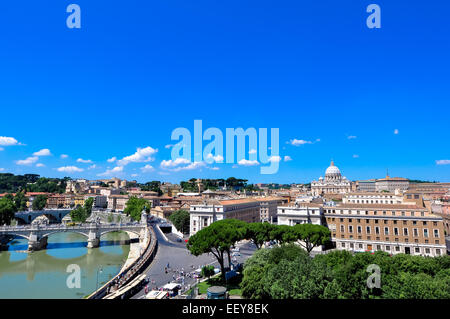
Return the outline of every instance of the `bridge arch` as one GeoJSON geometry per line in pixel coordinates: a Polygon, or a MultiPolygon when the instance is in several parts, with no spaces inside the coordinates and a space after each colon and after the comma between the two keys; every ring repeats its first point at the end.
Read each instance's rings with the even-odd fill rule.
{"type": "Polygon", "coordinates": [[[61,231],[63,230],[57,230],[51,231],[47,233],[44,233],[41,237],[41,238],[48,237],[54,234],[61,233],[75,233],[80,234],[86,237],[87,238],[89,238],[89,232],[83,232],[83,231],[67,229],[68,230],[61,231]]]}
{"type": "Polygon", "coordinates": [[[100,237],[108,233],[115,232],[123,231],[124,232],[130,232],[136,234],[138,236],[140,236],[140,230],[132,229],[110,229],[102,232],[100,232],[100,237]]]}
{"type": "Polygon", "coordinates": [[[8,237],[18,237],[23,238],[27,240],[29,240],[29,236],[28,238],[26,235],[19,233],[9,233],[3,236],[8,237]]]}

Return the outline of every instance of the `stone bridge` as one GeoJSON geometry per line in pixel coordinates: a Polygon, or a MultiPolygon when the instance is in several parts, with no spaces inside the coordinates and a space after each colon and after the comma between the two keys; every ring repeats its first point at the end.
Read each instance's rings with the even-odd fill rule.
{"type": "Polygon", "coordinates": [[[33,220],[39,216],[44,215],[51,221],[54,222],[61,222],[64,217],[68,214],[70,213],[71,209],[44,209],[46,210],[32,211],[24,211],[16,212],[15,214],[15,218],[22,221],[22,222],[26,224],[30,224],[33,220]]]}
{"type": "Polygon", "coordinates": [[[90,248],[98,247],[100,242],[100,237],[108,232],[121,231],[126,231],[134,233],[138,235],[140,241],[147,240],[149,235],[147,225],[147,217],[144,213],[140,223],[114,224],[103,224],[96,222],[74,226],[68,226],[60,224],[54,225],[55,224],[44,225],[40,224],[27,226],[4,226],[0,227],[0,243],[6,245],[8,237],[16,236],[28,239],[28,251],[32,251],[44,249],[47,245],[48,236],[55,233],[64,232],[72,232],[81,234],[87,237],[88,244],[87,247],[90,248]]]}

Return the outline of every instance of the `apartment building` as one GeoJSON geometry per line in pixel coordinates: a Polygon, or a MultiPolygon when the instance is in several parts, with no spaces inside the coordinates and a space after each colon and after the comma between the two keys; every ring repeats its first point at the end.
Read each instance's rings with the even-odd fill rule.
{"type": "Polygon", "coordinates": [[[108,197],[107,209],[113,211],[117,211],[121,212],[125,209],[127,201],[128,201],[129,197],[128,195],[112,195],[108,197]]]}
{"type": "Polygon", "coordinates": [[[312,224],[321,225],[324,223],[322,205],[317,203],[296,202],[295,204],[288,206],[284,206],[278,207],[277,212],[278,225],[284,225],[293,226],[297,224],[301,224],[308,223],[312,224]]]}
{"type": "Polygon", "coordinates": [[[446,250],[443,219],[439,216],[432,214],[425,208],[417,205],[405,204],[388,204],[344,203],[337,206],[327,206],[323,207],[326,223],[332,234],[332,241],[336,244],[336,248],[357,252],[379,250],[394,254],[401,253],[426,256],[438,256],[446,254],[446,250]]]}
{"type": "Polygon", "coordinates": [[[258,200],[247,198],[242,199],[224,200],[214,200],[206,201],[202,204],[190,206],[190,235],[192,236],[198,231],[208,226],[216,221],[228,218],[238,219],[247,222],[260,222],[260,203],[258,200]]]}
{"type": "Polygon", "coordinates": [[[285,199],[276,197],[264,197],[260,198],[255,199],[260,202],[260,221],[264,222],[277,223],[277,210],[278,206],[281,206],[284,201],[287,201],[285,199]]]}

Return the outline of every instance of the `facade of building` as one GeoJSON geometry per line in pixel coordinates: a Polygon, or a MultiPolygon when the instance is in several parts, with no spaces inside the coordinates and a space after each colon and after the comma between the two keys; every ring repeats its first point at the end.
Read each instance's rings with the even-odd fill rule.
{"type": "Polygon", "coordinates": [[[397,177],[391,177],[387,174],[386,178],[381,179],[377,179],[375,183],[376,191],[379,192],[385,191],[386,192],[395,192],[395,190],[398,190],[405,191],[408,189],[409,185],[409,180],[405,178],[397,177]]]}
{"type": "Polygon", "coordinates": [[[217,201],[219,200],[206,201],[202,204],[190,206],[190,235],[192,236],[198,231],[208,226],[216,221],[228,218],[238,219],[247,222],[260,222],[260,202],[254,199],[236,199],[234,200],[225,200],[217,201]]]}
{"type": "Polygon", "coordinates": [[[375,192],[359,192],[355,193],[350,193],[343,196],[342,203],[345,204],[399,204],[403,203],[403,198],[404,198],[403,194],[398,193],[379,192],[381,193],[375,192]]]}
{"type": "Polygon", "coordinates": [[[256,199],[260,202],[260,221],[263,222],[277,223],[277,208],[283,203],[283,199],[282,198],[270,197],[264,197],[256,199]]]}
{"type": "Polygon", "coordinates": [[[369,180],[363,180],[357,181],[356,185],[357,191],[362,192],[376,192],[376,181],[375,179],[371,179],[369,180]]]}
{"type": "Polygon", "coordinates": [[[108,197],[108,200],[107,209],[113,211],[117,211],[121,212],[125,209],[127,201],[128,201],[129,197],[128,195],[112,195],[108,197]]]}
{"type": "Polygon", "coordinates": [[[334,165],[332,160],[330,165],[326,170],[325,175],[325,179],[321,176],[318,181],[311,181],[311,191],[314,196],[319,196],[325,194],[340,194],[344,193],[351,192],[351,182],[347,178],[342,176],[340,171],[338,167],[334,165]]]}
{"type": "Polygon", "coordinates": [[[343,204],[332,207],[324,206],[324,214],[327,225],[332,234],[332,241],[336,244],[336,248],[352,251],[369,251],[380,250],[392,254],[401,253],[426,256],[438,256],[446,254],[446,249],[443,218],[429,212],[426,208],[407,204],[343,204]]]}
{"type": "Polygon", "coordinates": [[[302,224],[307,223],[319,225],[323,225],[323,212],[322,205],[314,203],[308,203],[298,202],[293,205],[278,207],[277,212],[278,225],[284,225],[293,226],[297,224],[302,224]]]}

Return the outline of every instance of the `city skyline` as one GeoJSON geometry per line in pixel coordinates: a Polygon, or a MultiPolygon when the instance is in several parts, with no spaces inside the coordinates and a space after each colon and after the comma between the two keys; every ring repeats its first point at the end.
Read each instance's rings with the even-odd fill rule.
{"type": "Polygon", "coordinates": [[[134,4],[108,6],[104,0],[94,3],[79,1],[82,12],[82,27],[78,30],[66,28],[66,6],[42,6],[32,2],[24,13],[19,3],[4,4],[5,15],[0,21],[5,50],[0,50],[2,125],[0,132],[0,173],[9,172],[16,174],[36,173],[42,176],[98,179],[112,177],[141,181],[158,180],[176,182],[194,177],[207,178],[234,177],[247,179],[252,183],[306,183],[321,177],[332,159],[349,180],[383,178],[388,168],[391,176],[443,182],[450,181],[450,156],[448,152],[449,78],[448,41],[442,41],[450,32],[445,13],[450,4],[420,4],[409,1],[390,2],[379,1],[382,11],[382,29],[368,29],[365,24],[367,3],[348,3],[337,6],[331,1],[303,4],[285,0],[283,7],[256,1],[214,4],[203,1],[187,5],[182,2],[134,4]],[[275,175],[260,175],[260,165],[249,160],[234,164],[175,161],[171,156],[171,132],[180,126],[193,130],[193,120],[202,120],[205,127],[230,128],[279,128],[280,168],[275,175]],[[21,25],[21,21],[31,21],[39,17],[32,33],[21,25]]]}

